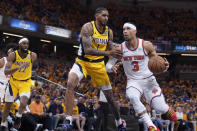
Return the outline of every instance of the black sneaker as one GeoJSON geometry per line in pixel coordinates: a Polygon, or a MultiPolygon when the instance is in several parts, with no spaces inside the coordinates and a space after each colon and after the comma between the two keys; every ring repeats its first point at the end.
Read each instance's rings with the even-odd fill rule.
{"type": "Polygon", "coordinates": [[[16,117],[14,121],[14,127],[17,127],[19,129],[21,125],[21,117],[16,117]]]}
{"type": "Polygon", "coordinates": [[[0,131],[7,131],[7,128],[5,126],[1,126],[0,131]]]}
{"type": "Polygon", "coordinates": [[[122,124],[118,126],[118,131],[127,131],[126,127],[122,124]]]}
{"type": "Polygon", "coordinates": [[[125,120],[122,120],[122,124],[118,126],[118,131],[127,131],[126,127],[126,123],[125,120]]]}

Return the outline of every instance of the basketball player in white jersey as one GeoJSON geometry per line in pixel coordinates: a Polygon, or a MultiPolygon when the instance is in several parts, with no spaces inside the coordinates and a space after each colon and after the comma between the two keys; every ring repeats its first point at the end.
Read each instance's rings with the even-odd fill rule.
{"type": "MultiPolygon", "coordinates": [[[[133,106],[135,111],[140,117],[143,121],[146,126],[148,127],[149,131],[158,131],[158,130],[152,122],[146,111],[145,107],[140,100],[142,94],[145,94],[144,95],[150,106],[160,113],[165,114],[168,119],[172,121],[176,121],[177,119],[175,112],[167,105],[164,99],[164,97],[158,84],[152,72],[149,70],[148,65],[149,58],[156,56],[157,56],[156,52],[151,42],[147,41],[144,40],[136,37],[136,26],[130,23],[125,23],[123,27],[123,33],[125,41],[118,47],[116,48],[121,48],[123,55],[122,62],[125,74],[126,74],[127,78],[126,94],[133,106]]],[[[111,59],[107,65],[107,70],[112,70],[115,72],[121,63],[117,63],[117,64],[113,66],[114,61],[110,63],[111,59]]],[[[164,72],[169,68],[169,64],[165,58],[165,61],[166,69],[164,72]]]]}
{"type": "MultiPolygon", "coordinates": [[[[1,102],[3,102],[4,97],[5,93],[5,89],[9,79],[9,76],[4,74],[5,67],[7,63],[7,57],[4,57],[0,59],[0,105],[1,107],[1,102]]],[[[9,44],[6,48],[6,52],[7,56],[12,52],[15,50],[16,45],[13,44],[9,44]]]]}

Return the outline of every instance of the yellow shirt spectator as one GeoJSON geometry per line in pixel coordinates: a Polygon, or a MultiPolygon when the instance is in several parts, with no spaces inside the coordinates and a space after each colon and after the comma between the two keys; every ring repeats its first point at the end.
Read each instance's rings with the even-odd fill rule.
{"type": "Polygon", "coordinates": [[[78,106],[74,106],[73,109],[73,115],[79,115],[79,111],[78,106]]]}

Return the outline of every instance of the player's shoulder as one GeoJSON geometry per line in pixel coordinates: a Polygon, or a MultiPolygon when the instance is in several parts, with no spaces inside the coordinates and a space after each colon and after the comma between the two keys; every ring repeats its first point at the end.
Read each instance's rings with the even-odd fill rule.
{"type": "Polygon", "coordinates": [[[16,57],[16,52],[14,51],[12,52],[7,56],[10,57],[16,57]]]}
{"type": "Polygon", "coordinates": [[[29,52],[33,55],[37,55],[38,54],[32,51],[29,52]]]}
{"type": "Polygon", "coordinates": [[[152,42],[147,40],[144,40],[144,46],[152,46],[152,42]]]}
{"type": "Polygon", "coordinates": [[[37,53],[33,52],[31,52],[31,56],[36,59],[37,57],[37,53]]]}
{"type": "Polygon", "coordinates": [[[82,30],[84,28],[93,28],[92,22],[88,22],[86,23],[82,26],[82,30]]]}

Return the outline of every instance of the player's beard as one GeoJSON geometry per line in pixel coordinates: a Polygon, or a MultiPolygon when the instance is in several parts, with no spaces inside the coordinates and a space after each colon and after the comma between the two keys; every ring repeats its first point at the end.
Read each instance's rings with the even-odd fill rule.
{"type": "Polygon", "coordinates": [[[27,53],[28,51],[28,49],[25,49],[21,48],[21,52],[23,53],[27,53]]]}
{"type": "Polygon", "coordinates": [[[104,27],[107,25],[105,23],[101,23],[101,26],[104,27]]]}
{"type": "Polygon", "coordinates": [[[100,22],[101,26],[105,27],[107,25],[107,21],[102,21],[100,22]]]}

